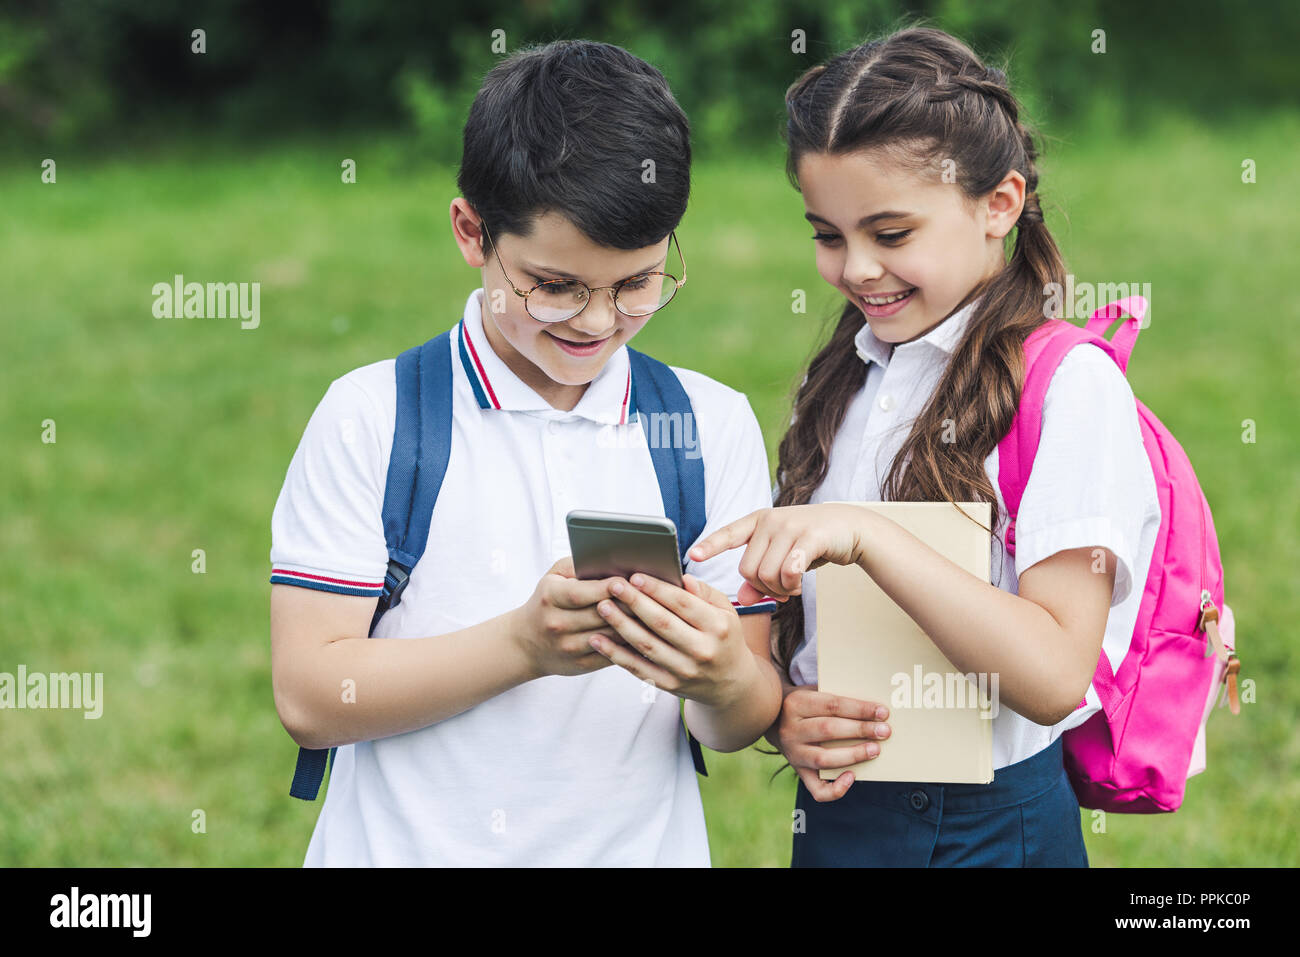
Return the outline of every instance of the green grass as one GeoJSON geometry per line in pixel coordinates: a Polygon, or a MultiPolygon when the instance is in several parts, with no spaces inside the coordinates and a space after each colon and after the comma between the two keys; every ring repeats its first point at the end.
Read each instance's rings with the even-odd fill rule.
{"type": "MultiPolygon", "coordinates": [[[[297,439],[329,381],[349,369],[399,352],[453,324],[478,277],[460,261],[446,223],[453,173],[411,163],[400,145],[371,140],[245,151],[212,144],[100,163],[60,157],[56,186],[39,182],[40,155],[0,168],[0,287],[3,377],[0,548],[0,670],[103,672],[105,712],[96,722],[70,711],[0,711],[0,865],[300,865],[319,808],[286,795],[296,749],[276,718],[271,695],[267,617],[269,517],[297,439]],[[150,287],[178,273],[199,281],[262,281],[261,328],[242,332],[234,320],[155,320],[150,287]],[[341,158],[358,160],[358,184],[339,182],[341,158]],[[57,443],[41,443],[42,420],[56,420],[57,443]],[[193,549],[206,550],[206,574],[191,572],[193,549]],[[192,832],[194,810],[205,812],[206,833],[192,832]]],[[[1211,131],[1173,122],[1133,142],[1095,135],[1057,143],[1044,159],[1042,188],[1052,227],[1079,281],[1152,283],[1152,324],[1136,349],[1130,381],[1187,449],[1214,510],[1245,668],[1258,694],[1238,718],[1219,712],[1211,720],[1209,770],[1190,783],[1184,808],[1172,816],[1109,816],[1105,833],[1087,833],[1095,865],[1287,865],[1300,859],[1300,752],[1297,662],[1300,411],[1300,297],[1292,278],[1300,190],[1291,172],[1300,119],[1282,116],[1211,131]],[[1256,160],[1258,183],[1240,182],[1241,161],[1256,160]],[[1242,443],[1244,419],[1255,421],[1257,441],[1242,443]]],[[[816,274],[801,203],[774,154],[697,167],[692,205],[679,233],[691,276],[682,299],[640,333],[638,347],[747,391],[774,453],[798,376],[837,300],[816,274]],[[793,289],[808,290],[808,314],[791,314],[793,289]]],[[[779,760],[752,752],[709,756],[711,777],[701,780],[715,865],[786,865],[794,785],[789,771],[768,783],[779,760]]]]}

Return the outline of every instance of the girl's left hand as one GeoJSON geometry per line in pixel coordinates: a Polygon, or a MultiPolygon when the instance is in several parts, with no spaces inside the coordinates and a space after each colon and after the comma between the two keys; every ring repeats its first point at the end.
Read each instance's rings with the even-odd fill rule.
{"type": "Polygon", "coordinates": [[[747,545],[738,567],[745,582],[738,596],[739,603],[748,605],[768,597],[783,601],[802,592],[802,575],[826,563],[845,565],[858,563],[861,553],[861,538],[866,510],[850,505],[834,503],[761,509],[716,531],[689,551],[690,558],[702,562],[732,548],[747,545]]]}
{"type": "Polygon", "coordinates": [[[625,648],[601,636],[592,636],[591,647],[637,677],[671,693],[713,707],[729,705],[756,668],[754,656],[745,641],[738,613],[723,593],[691,575],[682,576],[686,589],[637,573],[628,580],[618,579],[610,586],[619,603],[607,599],[598,603],[597,610],[631,648],[625,648]],[[621,602],[632,614],[618,607],[621,602]]]}

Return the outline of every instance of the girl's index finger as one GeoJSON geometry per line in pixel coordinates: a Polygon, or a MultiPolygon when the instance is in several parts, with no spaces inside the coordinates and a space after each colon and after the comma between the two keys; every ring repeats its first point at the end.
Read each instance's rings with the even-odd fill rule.
{"type": "Polygon", "coordinates": [[[760,515],[768,509],[763,509],[754,512],[717,530],[689,550],[688,556],[696,561],[704,561],[724,552],[747,543],[753,534],[760,515]]]}
{"type": "Polygon", "coordinates": [[[754,587],[749,581],[743,581],[737,596],[738,603],[743,606],[748,606],[761,602],[774,600],[780,603],[786,603],[790,598],[781,596],[770,596],[764,591],[754,587]]]}

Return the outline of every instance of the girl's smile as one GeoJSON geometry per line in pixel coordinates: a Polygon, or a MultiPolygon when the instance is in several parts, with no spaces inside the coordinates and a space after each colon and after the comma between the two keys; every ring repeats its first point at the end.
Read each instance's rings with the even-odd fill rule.
{"type": "Polygon", "coordinates": [[[868,296],[864,295],[859,296],[860,303],[864,311],[869,318],[883,319],[894,315],[901,311],[910,301],[917,290],[913,287],[900,292],[881,294],[868,296]]]}
{"type": "Polygon", "coordinates": [[[904,165],[877,149],[843,154],[808,153],[799,160],[798,177],[808,220],[814,225],[818,274],[859,308],[879,339],[895,344],[919,338],[958,309],[972,289],[1003,265],[1002,236],[988,221],[987,202],[970,203],[957,184],[904,165]]]}

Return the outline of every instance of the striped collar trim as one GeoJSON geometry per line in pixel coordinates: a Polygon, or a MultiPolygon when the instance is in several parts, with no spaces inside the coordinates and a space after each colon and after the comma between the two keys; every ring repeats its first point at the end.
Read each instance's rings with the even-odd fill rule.
{"type": "Polygon", "coordinates": [[[491,408],[500,410],[502,406],[490,382],[477,349],[467,331],[464,318],[458,325],[457,334],[458,350],[463,367],[480,408],[485,409],[491,408]]]}
{"type": "Polygon", "coordinates": [[[628,423],[631,417],[635,416],[637,413],[635,406],[635,398],[632,392],[631,383],[631,364],[629,360],[627,375],[627,380],[622,404],[618,424],[623,425],[628,423]]]}
{"type": "MultiPolygon", "coordinates": [[[[456,329],[457,349],[462,367],[480,409],[501,410],[508,407],[501,402],[500,391],[494,384],[488,373],[488,363],[484,361],[484,350],[491,348],[487,343],[476,344],[466,318],[462,318],[456,329]]],[[[572,412],[606,424],[626,425],[637,413],[635,397],[632,387],[631,366],[624,346],[622,353],[626,367],[626,374],[621,393],[621,401],[616,410],[605,412],[591,407],[600,393],[592,394],[601,376],[597,377],[572,412]]]]}

